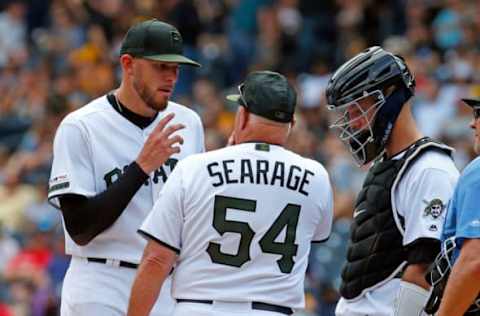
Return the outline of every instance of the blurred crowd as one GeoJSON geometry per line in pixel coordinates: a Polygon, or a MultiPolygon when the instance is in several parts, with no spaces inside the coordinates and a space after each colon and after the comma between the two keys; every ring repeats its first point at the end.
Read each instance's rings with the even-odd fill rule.
{"type": "Polygon", "coordinates": [[[471,112],[460,103],[460,98],[480,96],[480,7],[477,0],[321,0],[0,0],[0,165],[0,316],[58,315],[61,285],[69,260],[63,251],[63,235],[59,212],[46,202],[47,185],[52,155],[52,141],[57,126],[65,114],[116,87],[120,78],[118,59],[119,45],[126,31],[133,23],[153,16],[177,26],[183,36],[186,54],[204,65],[199,69],[182,69],[173,100],[191,107],[201,115],[205,127],[207,150],[224,147],[231,131],[236,108],[223,97],[236,88],[248,71],[262,69],[279,71],[289,78],[299,92],[297,122],[289,142],[289,149],[322,162],[330,173],[335,191],[335,219],[333,233],[328,242],[313,248],[305,286],[307,309],[298,315],[331,316],[338,296],[339,272],[344,258],[353,201],[366,172],[356,167],[350,155],[328,128],[331,119],[326,110],[324,92],[330,73],[345,60],[369,46],[379,45],[404,56],[416,76],[417,94],[413,101],[414,114],[423,132],[456,148],[455,161],[460,169],[473,158],[472,133],[468,128],[471,112]]]}

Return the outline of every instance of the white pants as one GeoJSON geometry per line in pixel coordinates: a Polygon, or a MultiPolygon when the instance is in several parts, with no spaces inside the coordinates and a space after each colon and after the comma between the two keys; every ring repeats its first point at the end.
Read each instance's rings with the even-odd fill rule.
{"type": "Polygon", "coordinates": [[[286,316],[285,314],[274,312],[251,309],[251,303],[223,302],[216,301],[212,304],[181,302],[176,305],[173,316],[246,316],[286,316]]]}
{"type": "Polygon", "coordinates": [[[337,316],[392,316],[394,311],[394,302],[400,286],[400,279],[396,278],[389,281],[383,285],[373,290],[368,292],[360,298],[353,301],[341,298],[336,307],[335,314],[337,316]]]}
{"type": "MultiPolygon", "coordinates": [[[[126,315],[131,290],[137,270],[132,268],[118,267],[102,263],[88,262],[83,258],[72,257],[72,259],[64,280],[62,291],[61,306],[61,316],[90,316],[94,315],[111,316],[122,316],[126,315]]],[[[163,284],[161,293],[152,311],[151,315],[156,316],[171,316],[173,313],[175,302],[171,297],[170,291],[171,285],[171,278],[169,277],[163,284]]]]}

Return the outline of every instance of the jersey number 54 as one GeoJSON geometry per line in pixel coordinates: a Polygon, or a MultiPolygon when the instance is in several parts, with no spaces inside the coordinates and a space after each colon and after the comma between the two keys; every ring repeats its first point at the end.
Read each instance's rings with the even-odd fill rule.
{"type": "MultiPolygon", "coordinates": [[[[252,212],[256,212],[256,201],[252,200],[216,195],[214,203],[214,210],[213,227],[222,237],[224,233],[230,232],[240,234],[240,241],[237,254],[234,255],[221,252],[219,243],[210,242],[207,250],[212,262],[236,267],[240,267],[245,263],[251,260],[250,253],[250,246],[255,233],[247,222],[228,220],[226,218],[227,209],[233,209],[243,211],[252,212]]],[[[297,226],[301,207],[295,204],[287,204],[259,242],[262,252],[267,253],[281,255],[281,258],[277,262],[279,268],[282,273],[289,273],[293,270],[294,262],[293,257],[297,254],[298,246],[295,242],[297,226]],[[282,231],[286,225],[286,234],[283,242],[276,242],[275,240],[282,231]]]]}

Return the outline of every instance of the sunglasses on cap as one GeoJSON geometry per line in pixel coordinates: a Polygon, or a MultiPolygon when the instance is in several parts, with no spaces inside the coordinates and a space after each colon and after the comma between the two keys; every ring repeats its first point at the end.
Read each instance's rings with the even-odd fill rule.
{"type": "Polygon", "coordinates": [[[238,87],[237,86],[239,92],[240,98],[243,104],[244,107],[248,109],[248,105],[246,101],[245,100],[243,92],[245,83],[240,84],[238,87]]]}
{"type": "Polygon", "coordinates": [[[479,118],[480,116],[480,107],[476,108],[473,108],[473,115],[475,120],[479,118]]]}

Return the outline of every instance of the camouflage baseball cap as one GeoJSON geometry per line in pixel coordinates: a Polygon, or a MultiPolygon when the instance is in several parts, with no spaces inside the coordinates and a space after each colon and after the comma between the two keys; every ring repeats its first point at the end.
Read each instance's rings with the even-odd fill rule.
{"type": "Polygon", "coordinates": [[[296,91],[284,76],[276,72],[268,71],[257,71],[249,74],[245,80],[238,88],[239,94],[230,95],[226,96],[228,100],[236,102],[244,107],[250,112],[274,121],[286,123],[293,120],[296,103],[296,91]]]}
{"type": "Polygon", "coordinates": [[[150,19],[136,24],[129,29],[123,40],[121,47],[120,54],[129,54],[133,56],[157,61],[172,62],[200,67],[200,64],[184,56],[183,55],[183,41],[181,35],[177,29],[173,26],[155,19],[150,19]]]}

